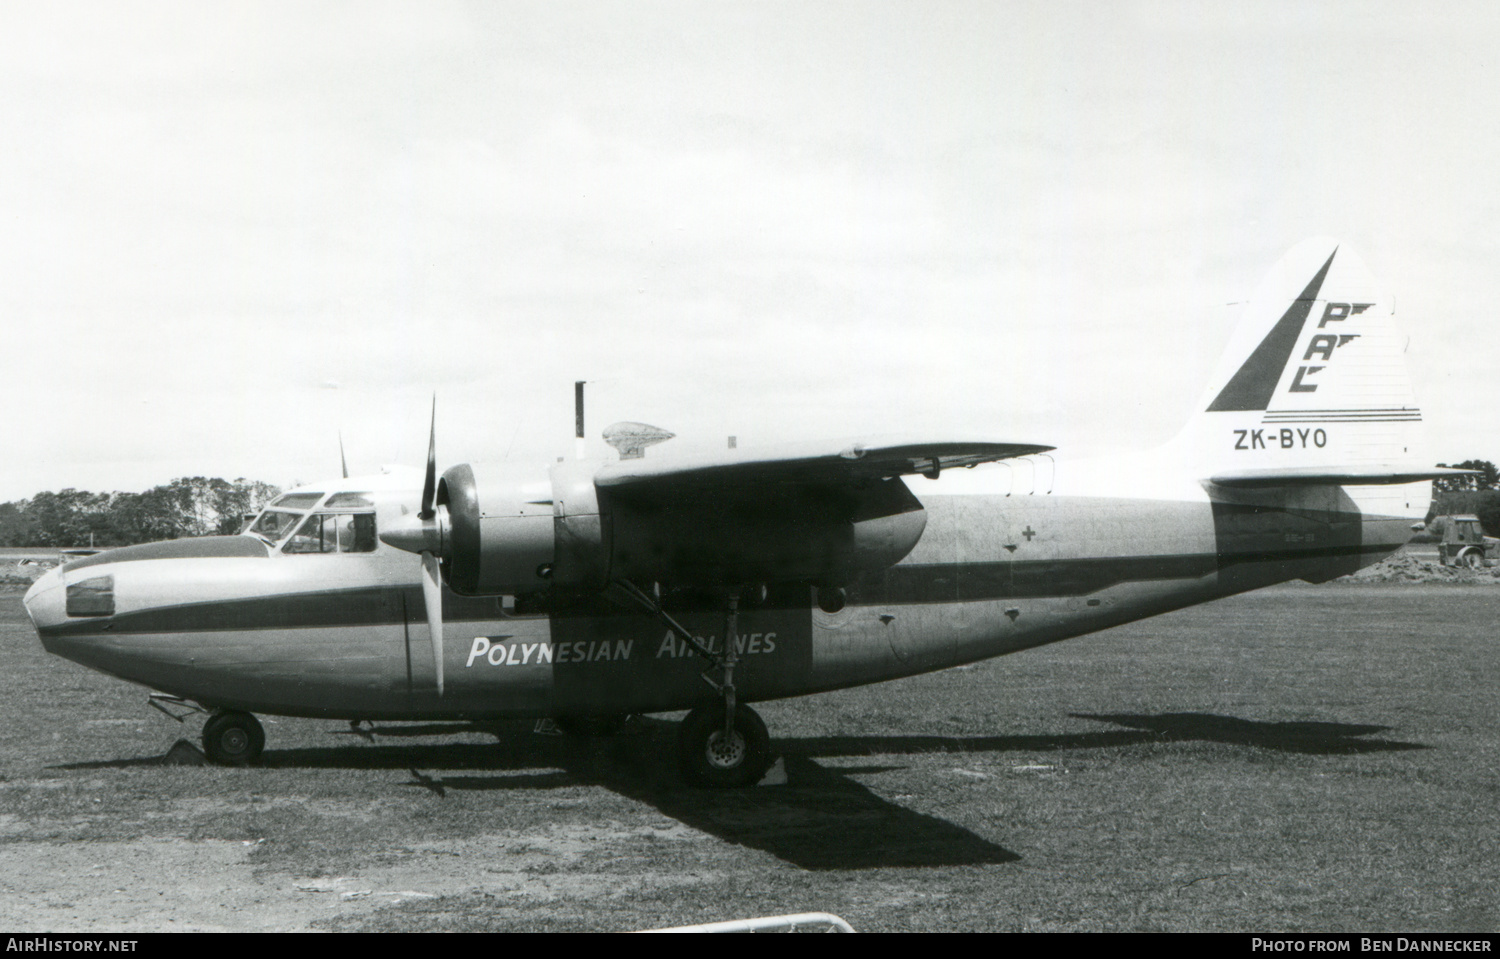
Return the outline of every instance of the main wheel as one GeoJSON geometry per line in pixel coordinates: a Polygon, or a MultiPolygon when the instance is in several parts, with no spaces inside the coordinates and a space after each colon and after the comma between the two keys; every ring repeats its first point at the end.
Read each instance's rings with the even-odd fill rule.
{"type": "Polygon", "coordinates": [[[769,734],[764,723],[752,709],[741,704],[735,707],[733,733],[729,738],[724,736],[724,709],[722,705],[694,709],[682,721],[679,731],[679,761],[684,777],[699,785],[726,788],[754,785],[762,779],[771,763],[769,734]]]}
{"type": "Polygon", "coordinates": [[[253,715],[238,711],[216,712],[205,724],[202,737],[205,752],[210,760],[221,765],[248,765],[259,758],[263,749],[265,740],[263,728],[253,715]]]}

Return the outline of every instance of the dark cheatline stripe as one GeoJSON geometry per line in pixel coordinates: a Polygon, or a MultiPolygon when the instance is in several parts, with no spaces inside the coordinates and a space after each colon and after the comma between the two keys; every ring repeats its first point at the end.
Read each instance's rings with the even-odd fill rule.
{"type": "MultiPolygon", "coordinates": [[[[1238,552],[957,564],[901,565],[862,578],[850,591],[850,601],[860,604],[914,605],[1002,599],[1082,596],[1123,583],[1198,579],[1223,568],[1242,564],[1370,555],[1388,552],[1400,546],[1350,546],[1238,552]]],[[[368,588],[284,595],[160,608],[113,616],[82,619],[42,631],[47,636],[102,634],[115,635],[396,625],[403,624],[403,603],[414,624],[425,622],[419,586],[397,588],[368,588]]],[[[500,619],[496,598],[471,599],[445,597],[445,619],[451,623],[500,619]]],[[[592,611],[602,616],[620,613],[617,606],[592,611]]]]}
{"type": "Polygon", "coordinates": [[[956,564],[902,565],[863,578],[855,589],[853,598],[859,603],[913,604],[1084,595],[1124,582],[1199,578],[1218,569],[1217,558],[1211,554],[1174,555],[956,564]]]}
{"type": "Polygon", "coordinates": [[[1282,375],[1317,294],[1336,254],[1336,249],[1305,289],[1227,384],[1208,408],[1208,412],[1265,410],[1282,375]]]}
{"type": "Polygon", "coordinates": [[[269,554],[266,545],[258,539],[248,536],[211,536],[162,541],[111,549],[67,563],[62,569],[69,571],[105,564],[157,559],[234,557],[249,558],[266,558],[269,554]]]}
{"type": "Polygon", "coordinates": [[[399,591],[382,588],[361,588],[274,596],[163,607],[120,614],[113,617],[70,622],[45,631],[53,635],[74,635],[86,633],[139,634],[239,630],[289,629],[310,627],[396,625],[402,622],[399,591]]]}
{"type": "MultiPolygon", "coordinates": [[[[425,611],[419,586],[403,587],[373,587],[279,595],[155,608],[108,617],[80,619],[44,630],[44,635],[57,636],[106,633],[111,635],[368,626],[400,626],[404,624],[403,604],[413,623],[425,625],[425,611]]],[[[476,599],[446,595],[445,600],[445,622],[453,623],[502,619],[496,597],[476,599]]]]}
{"type": "Polygon", "coordinates": [[[1305,548],[1232,552],[1220,554],[1220,568],[1253,563],[1278,563],[1319,559],[1326,560],[1379,555],[1393,552],[1405,544],[1398,543],[1386,545],[1360,544],[1305,548]]]}

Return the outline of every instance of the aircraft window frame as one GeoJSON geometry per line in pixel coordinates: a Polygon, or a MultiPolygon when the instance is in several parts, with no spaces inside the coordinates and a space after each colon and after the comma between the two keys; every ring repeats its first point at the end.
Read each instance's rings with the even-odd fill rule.
{"type": "Polygon", "coordinates": [[[371,510],[357,512],[320,510],[308,514],[281,546],[281,552],[290,555],[314,555],[372,553],[377,549],[378,541],[375,512],[371,510]]]}
{"type": "Polygon", "coordinates": [[[325,494],[321,492],[295,492],[282,495],[272,502],[269,506],[285,509],[306,510],[316,506],[325,494]]]}
{"type": "Polygon", "coordinates": [[[353,508],[370,509],[374,507],[375,503],[371,494],[367,492],[341,492],[332,494],[324,505],[323,509],[349,509],[353,508]]]}

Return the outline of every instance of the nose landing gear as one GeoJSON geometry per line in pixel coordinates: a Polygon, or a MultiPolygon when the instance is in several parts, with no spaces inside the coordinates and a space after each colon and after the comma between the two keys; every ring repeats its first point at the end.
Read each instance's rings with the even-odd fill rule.
{"type": "Polygon", "coordinates": [[[202,738],[205,753],[211,761],[221,765],[248,765],[258,760],[264,748],[265,738],[263,728],[253,715],[239,711],[221,711],[216,713],[205,723],[202,738]]]}

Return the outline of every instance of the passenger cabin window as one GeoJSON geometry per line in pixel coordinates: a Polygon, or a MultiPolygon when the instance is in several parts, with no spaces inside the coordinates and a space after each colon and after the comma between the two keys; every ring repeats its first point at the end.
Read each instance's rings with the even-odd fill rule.
{"type": "Polygon", "coordinates": [[[308,517],[283,547],[284,553],[354,553],[373,552],[376,547],[376,526],[374,513],[315,513],[308,517]]]}

